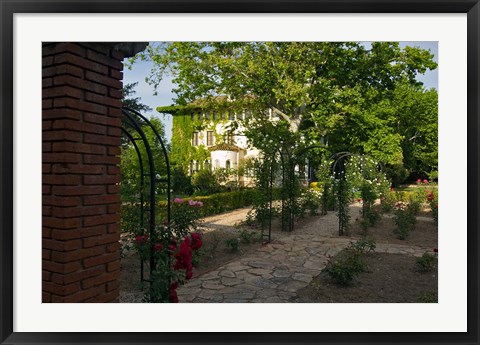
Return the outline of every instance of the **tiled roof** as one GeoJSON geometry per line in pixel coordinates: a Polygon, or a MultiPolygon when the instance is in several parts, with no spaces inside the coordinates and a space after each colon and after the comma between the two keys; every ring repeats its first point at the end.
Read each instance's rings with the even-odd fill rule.
{"type": "Polygon", "coordinates": [[[211,151],[233,151],[237,152],[241,150],[238,146],[231,144],[229,144],[224,142],[208,148],[211,151]]]}

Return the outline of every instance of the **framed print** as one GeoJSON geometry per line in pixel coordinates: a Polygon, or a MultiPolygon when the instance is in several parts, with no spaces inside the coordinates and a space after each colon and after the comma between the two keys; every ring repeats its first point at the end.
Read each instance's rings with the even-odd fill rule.
{"type": "Polygon", "coordinates": [[[478,230],[479,4],[477,0],[417,1],[179,1],[102,1],[90,2],[1,0],[1,200],[1,344],[106,344],[208,344],[212,343],[413,344],[427,343],[478,344],[478,230]]]}

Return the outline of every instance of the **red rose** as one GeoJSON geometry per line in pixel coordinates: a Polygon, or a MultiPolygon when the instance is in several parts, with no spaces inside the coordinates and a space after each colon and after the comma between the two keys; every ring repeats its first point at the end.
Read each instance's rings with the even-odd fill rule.
{"type": "Polygon", "coordinates": [[[171,284],[169,290],[169,301],[172,303],[178,303],[179,301],[178,296],[176,290],[178,288],[178,284],[179,283],[175,282],[171,284]]]}
{"type": "Polygon", "coordinates": [[[417,183],[421,183],[422,181],[423,180],[419,179],[418,178],[417,183]]]}
{"type": "Polygon", "coordinates": [[[191,242],[190,246],[192,250],[197,250],[202,247],[203,242],[202,241],[201,234],[199,233],[192,233],[191,236],[191,242]]]}
{"type": "Polygon", "coordinates": [[[163,244],[159,243],[158,243],[154,245],[153,248],[154,252],[159,252],[163,250],[163,244]]]}

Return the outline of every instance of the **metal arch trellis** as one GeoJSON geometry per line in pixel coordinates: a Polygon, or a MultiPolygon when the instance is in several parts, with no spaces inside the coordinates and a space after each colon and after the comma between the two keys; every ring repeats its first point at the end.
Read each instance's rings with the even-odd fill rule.
{"type": "MultiPolygon", "coordinates": [[[[344,192],[346,181],[346,168],[345,161],[347,157],[354,156],[358,156],[364,158],[365,155],[355,154],[345,151],[339,152],[332,155],[330,159],[334,159],[334,163],[332,164],[331,173],[335,175],[335,177],[338,181],[338,191],[337,195],[339,208],[337,209],[339,221],[339,236],[343,236],[348,224],[346,224],[346,215],[348,211],[348,205],[345,209],[345,204],[343,198],[345,197],[344,192]]],[[[378,162],[378,169],[383,170],[382,163],[378,162]]],[[[362,173],[363,171],[363,164],[362,166],[362,173]]]]}
{"type": "MultiPolygon", "coordinates": [[[[171,215],[171,178],[170,167],[167,150],[159,133],[150,121],[144,116],[135,110],[124,108],[122,110],[122,131],[132,144],[136,152],[139,161],[140,173],[140,223],[143,233],[145,218],[145,207],[148,206],[149,220],[149,235],[151,239],[155,235],[156,221],[156,183],[166,183],[167,205],[167,217],[166,222],[170,227],[171,215]],[[161,148],[167,173],[166,179],[160,178],[155,165],[152,148],[142,127],[146,126],[151,128],[161,148]],[[148,163],[148,173],[145,172],[145,167],[142,156],[137,141],[141,141],[146,151],[148,163]],[[149,193],[145,196],[145,177],[149,178],[149,193]],[[123,125],[130,127],[140,137],[134,137],[123,125]]],[[[155,259],[152,251],[150,251],[150,277],[155,267],[155,259]]],[[[151,285],[153,281],[144,279],[144,261],[141,259],[141,270],[140,277],[141,281],[149,281],[151,285]]]]}

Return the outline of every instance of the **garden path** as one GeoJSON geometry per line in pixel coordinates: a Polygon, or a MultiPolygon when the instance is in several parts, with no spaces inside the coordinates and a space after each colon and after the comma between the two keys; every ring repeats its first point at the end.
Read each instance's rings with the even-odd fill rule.
{"type": "MultiPolygon", "coordinates": [[[[288,302],[296,293],[300,289],[308,285],[321,271],[326,265],[328,256],[336,254],[346,247],[353,239],[345,237],[337,238],[338,220],[333,211],[325,216],[317,217],[303,226],[296,229],[294,233],[288,233],[282,236],[277,235],[272,242],[263,246],[256,251],[233,262],[228,263],[212,271],[192,279],[177,290],[180,302],[189,303],[243,303],[247,302],[274,303],[288,302]]],[[[406,245],[377,243],[376,252],[397,253],[406,254],[420,257],[425,252],[425,248],[406,245]]],[[[210,222],[218,221],[227,226],[228,218],[225,214],[217,219],[205,219],[204,225],[210,222]]],[[[351,210],[352,218],[356,217],[360,209],[360,205],[352,205],[351,210]]],[[[238,211],[233,218],[247,213],[248,211],[238,211]]]]}

